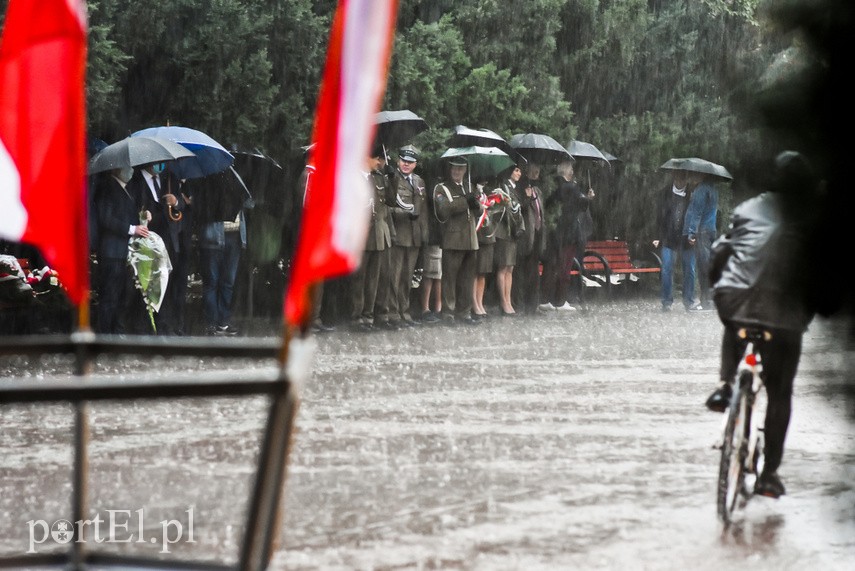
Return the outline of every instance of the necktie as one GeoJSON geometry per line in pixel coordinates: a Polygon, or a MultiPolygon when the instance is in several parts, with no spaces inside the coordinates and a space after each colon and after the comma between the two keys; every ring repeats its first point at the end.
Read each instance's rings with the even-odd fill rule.
{"type": "Polygon", "coordinates": [[[540,201],[536,190],[533,191],[533,195],[535,206],[535,229],[538,230],[540,229],[542,221],[540,201]]]}
{"type": "Polygon", "coordinates": [[[158,201],[161,194],[161,189],[159,183],[157,174],[152,176],[152,181],[155,191],[156,198],[158,201]]]}

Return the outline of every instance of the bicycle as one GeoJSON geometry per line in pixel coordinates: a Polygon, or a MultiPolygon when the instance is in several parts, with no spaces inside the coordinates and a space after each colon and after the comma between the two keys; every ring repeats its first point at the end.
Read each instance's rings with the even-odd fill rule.
{"type": "Polygon", "coordinates": [[[725,416],[717,492],[717,513],[725,525],[729,525],[733,520],[734,511],[745,507],[753,492],[753,485],[763,468],[764,426],[766,401],[764,388],[764,375],[761,355],[758,348],[759,341],[769,341],[772,337],[770,332],[757,328],[740,328],[736,335],[745,342],[745,349],[732,382],[731,399],[725,416]]]}

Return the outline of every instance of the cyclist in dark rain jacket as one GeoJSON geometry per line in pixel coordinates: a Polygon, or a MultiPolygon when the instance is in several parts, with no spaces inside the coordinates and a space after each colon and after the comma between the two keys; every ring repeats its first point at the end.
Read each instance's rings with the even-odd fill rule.
{"type": "Polygon", "coordinates": [[[732,395],[729,380],[735,376],[742,349],[737,339],[738,328],[746,326],[759,327],[771,333],[771,340],[760,342],[768,401],[765,423],[765,465],[755,485],[755,493],[776,498],[786,492],[776,472],[782,460],[785,439],[790,417],[793,384],[801,354],[803,334],[817,312],[815,289],[808,281],[811,275],[806,264],[820,209],[818,187],[808,161],[798,153],[786,151],[776,157],[776,176],[770,191],[739,204],[733,212],[730,230],[714,242],[710,280],[714,288],[713,296],[719,316],[725,327],[722,343],[720,377],[723,383],[707,400],[706,407],[719,412],[726,410],[732,395]]]}

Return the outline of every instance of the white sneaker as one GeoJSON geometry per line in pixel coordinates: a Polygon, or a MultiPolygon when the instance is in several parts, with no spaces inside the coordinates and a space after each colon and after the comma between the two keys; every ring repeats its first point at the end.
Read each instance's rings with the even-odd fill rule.
{"type": "Polygon", "coordinates": [[[548,302],[543,304],[538,305],[538,310],[543,311],[552,311],[556,309],[551,303],[548,302]]]}
{"type": "MultiPolygon", "coordinates": [[[[583,284],[587,287],[602,287],[601,283],[597,280],[588,278],[583,275],[582,278],[583,284]]],[[[594,276],[601,278],[604,282],[605,280],[604,276],[594,276]]]]}
{"type": "Polygon", "coordinates": [[[565,304],[557,308],[558,310],[565,311],[574,311],[578,309],[574,306],[572,306],[569,302],[565,302],[565,304]]]}

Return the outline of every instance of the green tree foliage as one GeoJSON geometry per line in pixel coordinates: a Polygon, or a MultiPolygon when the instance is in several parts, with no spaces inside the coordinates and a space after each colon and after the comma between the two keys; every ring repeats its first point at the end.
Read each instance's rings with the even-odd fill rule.
{"type": "MultiPolygon", "coordinates": [[[[653,237],[651,195],[666,179],[656,167],[672,156],[700,156],[725,165],[735,176],[732,196],[741,198],[756,190],[757,162],[768,158],[781,139],[764,130],[770,99],[759,96],[770,73],[785,73],[800,45],[792,26],[780,27],[769,16],[772,0],[400,0],[397,27],[383,109],[410,109],[425,118],[431,128],[416,139],[428,159],[440,155],[455,124],[488,128],[507,138],[518,132],[543,132],[566,144],[571,138],[590,142],[622,159],[611,166],[581,169],[598,191],[596,235],[643,240],[653,237]]],[[[89,62],[87,91],[90,132],[110,143],[138,129],[170,122],[204,130],[225,144],[263,150],[285,164],[298,164],[311,135],[314,109],[335,0],[161,0],[157,2],[89,0],[89,62]]]]}

